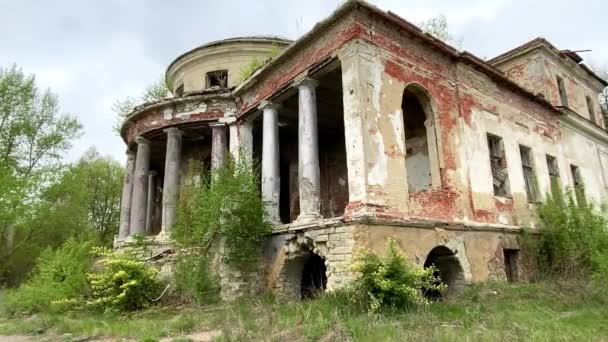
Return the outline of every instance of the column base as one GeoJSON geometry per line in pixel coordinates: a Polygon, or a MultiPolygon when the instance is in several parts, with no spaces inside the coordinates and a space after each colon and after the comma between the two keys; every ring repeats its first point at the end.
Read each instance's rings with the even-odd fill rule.
{"type": "Polygon", "coordinates": [[[293,223],[298,224],[304,224],[318,221],[323,219],[323,216],[317,213],[301,213],[293,223]]]}
{"type": "Polygon", "coordinates": [[[155,240],[156,242],[163,243],[171,242],[172,240],[170,236],[170,233],[164,230],[163,230],[156,236],[155,240]]]}

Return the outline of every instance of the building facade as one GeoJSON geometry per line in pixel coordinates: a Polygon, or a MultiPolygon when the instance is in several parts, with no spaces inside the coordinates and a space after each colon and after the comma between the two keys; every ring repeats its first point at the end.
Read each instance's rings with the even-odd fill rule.
{"type": "Polygon", "coordinates": [[[246,287],[273,289],[289,296],[305,297],[311,287],[337,289],[353,279],[349,267],[354,250],[365,247],[382,253],[388,238],[394,238],[412,261],[424,267],[435,263],[451,291],[458,291],[464,284],[492,279],[524,279],[527,273],[521,262],[519,234],[523,228],[538,228],[535,206],[551,191],[552,184],[576,189],[580,199],[602,201],[608,188],[608,138],[596,95],[608,84],[589,70],[575,52],[559,50],[543,39],[536,39],[486,62],[451,47],[390,12],[384,12],[362,1],[349,1],[295,42],[273,37],[236,38],[207,44],[181,55],[168,68],[166,77],[174,96],[135,108],[121,129],[128,149],[118,244],[132,234],[157,235],[156,241],[170,241],[170,229],[174,225],[180,185],[190,159],[213,168],[222,165],[227,153],[256,160],[261,164],[262,197],[268,204],[266,210],[275,230],[264,248],[262,271],[253,285],[236,273],[221,281],[236,292],[246,287]],[[270,60],[244,80],[239,74],[254,58],[270,60]]]}

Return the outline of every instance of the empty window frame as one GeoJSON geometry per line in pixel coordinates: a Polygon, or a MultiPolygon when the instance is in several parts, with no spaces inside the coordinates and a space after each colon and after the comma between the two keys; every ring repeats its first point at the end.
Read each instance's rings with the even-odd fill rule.
{"type": "Polygon", "coordinates": [[[206,74],[206,88],[218,87],[223,88],[227,88],[228,72],[227,70],[214,70],[216,71],[211,71],[206,74]]]}
{"type": "Polygon", "coordinates": [[[547,166],[550,180],[551,187],[551,191],[554,193],[558,188],[560,183],[560,179],[559,170],[556,158],[550,155],[546,155],[547,166]]]}
{"type": "Polygon", "coordinates": [[[537,202],[538,200],[537,182],[535,174],[531,149],[528,147],[521,145],[519,147],[523,172],[526,191],[528,202],[537,202]]]}
{"type": "Polygon", "coordinates": [[[560,76],[556,76],[559,94],[561,102],[561,105],[567,107],[568,105],[568,100],[564,81],[563,80],[560,76]]]}
{"type": "Polygon", "coordinates": [[[176,88],[175,93],[176,95],[181,97],[182,96],[184,91],[184,87],[183,83],[181,84],[176,88]]]}
{"type": "Polygon", "coordinates": [[[505,267],[505,271],[506,277],[508,282],[515,282],[519,280],[518,269],[519,250],[513,249],[503,249],[503,255],[505,267]]]}
{"type": "Polygon", "coordinates": [[[589,115],[590,119],[593,123],[598,124],[596,117],[595,118],[594,107],[593,102],[590,96],[586,96],[586,101],[589,113],[589,115]]]}
{"type": "Polygon", "coordinates": [[[499,196],[505,196],[509,195],[509,185],[507,168],[502,138],[491,134],[487,134],[491,170],[493,183],[494,195],[499,196]]]}
{"type": "Polygon", "coordinates": [[[573,181],[573,186],[578,204],[581,205],[585,204],[585,191],[579,167],[575,165],[570,165],[571,173],[573,181]]]}

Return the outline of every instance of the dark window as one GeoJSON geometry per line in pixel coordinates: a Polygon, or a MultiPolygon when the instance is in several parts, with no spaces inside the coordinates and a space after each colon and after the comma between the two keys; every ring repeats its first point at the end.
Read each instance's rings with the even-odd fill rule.
{"type": "Polygon", "coordinates": [[[533,164],[531,149],[525,146],[520,145],[519,147],[525,184],[527,196],[529,202],[536,202],[538,199],[536,181],[533,164]]]}
{"type": "Polygon", "coordinates": [[[589,113],[590,119],[593,122],[597,124],[597,120],[595,116],[593,102],[590,96],[586,96],[586,101],[589,113]]]}
{"type": "Polygon", "coordinates": [[[508,175],[502,140],[500,137],[489,134],[487,136],[493,183],[494,193],[497,196],[505,196],[509,194],[508,183],[508,175]]]}
{"type": "Polygon", "coordinates": [[[561,102],[561,105],[566,107],[568,106],[568,102],[566,90],[565,85],[563,80],[560,76],[556,76],[559,93],[560,98],[561,102]]]}
{"type": "Polygon", "coordinates": [[[503,255],[505,267],[505,272],[507,279],[507,281],[511,282],[515,282],[519,280],[518,271],[518,266],[519,250],[513,249],[503,249],[503,255]]]}
{"type": "Polygon", "coordinates": [[[548,155],[546,155],[547,164],[551,185],[551,189],[554,194],[556,193],[555,191],[557,190],[559,186],[560,180],[559,170],[556,158],[552,156],[548,155]]]}
{"type": "Polygon", "coordinates": [[[578,205],[584,205],[586,201],[585,199],[585,195],[584,186],[580,172],[580,170],[577,166],[573,165],[570,166],[572,176],[574,189],[578,205]]]}
{"type": "Polygon", "coordinates": [[[225,88],[227,87],[227,83],[228,71],[226,70],[215,70],[217,71],[212,71],[207,73],[206,78],[206,88],[210,88],[215,87],[225,88]]]}
{"type": "Polygon", "coordinates": [[[175,93],[178,96],[182,96],[184,91],[184,86],[185,85],[181,84],[176,88],[175,93]]]}

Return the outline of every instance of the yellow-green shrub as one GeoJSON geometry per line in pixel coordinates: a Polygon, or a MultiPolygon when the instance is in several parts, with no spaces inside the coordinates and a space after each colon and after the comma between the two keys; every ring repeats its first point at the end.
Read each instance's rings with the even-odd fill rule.
{"type": "Polygon", "coordinates": [[[398,249],[394,240],[390,239],[387,244],[387,251],[385,257],[380,257],[369,250],[364,249],[359,251],[352,265],[352,270],[360,274],[354,284],[355,295],[369,306],[370,311],[376,311],[380,309],[404,310],[419,304],[424,304],[428,303],[423,295],[423,291],[435,291],[442,293],[447,289],[446,285],[442,284],[434,274],[437,270],[433,267],[422,268],[410,263],[402,252],[398,249]]]}
{"type": "Polygon", "coordinates": [[[97,254],[103,258],[99,262],[102,269],[98,272],[87,274],[91,289],[91,297],[86,303],[88,307],[106,310],[114,310],[127,311],[141,309],[151,304],[154,298],[158,297],[161,289],[161,285],[157,278],[158,271],[145,262],[130,254],[117,252],[112,252],[106,249],[99,249],[97,254]]]}

